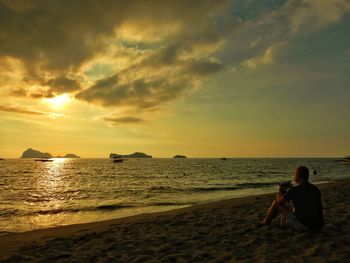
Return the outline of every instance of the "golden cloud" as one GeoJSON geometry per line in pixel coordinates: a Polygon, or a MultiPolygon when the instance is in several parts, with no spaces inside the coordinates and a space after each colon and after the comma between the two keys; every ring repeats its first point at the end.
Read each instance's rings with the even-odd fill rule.
{"type": "Polygon", "coordinates": [[[208,77],[239,65],[249,68],[270,64],[278,59],[278,53],[286,43],[304,28],[317,29],[340,20],[350,8],[349,4],[343,0],[327,1],[288,1],[271,10],[264,8],[257,10],[254,16],[247,16],[243,19],[231,13],[242,7],[229,4],[227,0],[218,1],[152,0],[148,1],[124,0],[108,1],[80,0],[71,1],[45,0],[0,0],[0,86],[10,96],[34,98],[32,99],[49,98],[66,93],[72,93],[77,100],[104,107],[127,109],[132,112],[132,116],[156,109],[169,102],[177,99],[194,90],[208,77]]]}
{"type": "Polygon", "coordinates": [[[11,96],[25,96],[33,98],[49,98],[65,93],[76,93],[77,99],[104,106],[112,107],[127,106],[136,109],[152,108],[177,98],[193,88],[204,76],[224,69],[224,65],[212,60],[225,38],[217,32],[217,26],[214,22],[215,13],[224,10],[227,1],[202,1],[198,2],[178,1],[103,1],[71,1],[67,2],[57,1],[8,1],[0,0],[0,12],[3,22],[0,26],[0,58],[7,58],[11,60],[8,69],[0,72],[0,78],[7,79],[1,85],[6,86],[11,96]],[[102,63],[106,66],[99,73],[94,66],[102,63]],[[202,54],[199,50],[206,50],[202,54]],[[196,27],[190,26],[195,23],[196,27]]]}

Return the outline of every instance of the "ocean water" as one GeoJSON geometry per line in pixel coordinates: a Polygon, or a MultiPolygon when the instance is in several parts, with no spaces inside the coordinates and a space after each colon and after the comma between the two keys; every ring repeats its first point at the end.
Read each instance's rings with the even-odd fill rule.
{"type": "Polygon", "coordinates": [[[8,159],[0,162],[0,234],[5,234],[9,232],[19,232],[56,226],[97,221],[149,212],[162,211],[210,201],[275,191],[279,182],[291,179],[295,166],[300,165],[307,165],[311,172],[315,169],[318,174],[311,176],[313,182],[327,181],[339,178],[350,177],[350,166],[340,164],[331,159],[229,159],[225,161],[220,159],[154,159],[129,159],[122,163],[114,163],[107,159],[56,159],[52,162],[36,162],[32,159],[8,159]]]}

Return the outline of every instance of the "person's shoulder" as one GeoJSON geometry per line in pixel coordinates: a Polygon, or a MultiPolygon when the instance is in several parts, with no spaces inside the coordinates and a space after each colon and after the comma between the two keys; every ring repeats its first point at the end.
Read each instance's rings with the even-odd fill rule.
{"type": "Polygon", "coordinates": [[[303,188],[303,185],[301,184],[299,184],[294,186],[289,190],[297,191],[303,188]]]}
{"type": "Polygon", "coordinates": [[[316,185],[309,182],[307,182],[306,185],[311,188],[319,190],[317,189],[319,189],[316,185]]]}
{"type": "Polygon", "coordinates": [[[315,192],[320,193],[320,192],[319,188],[315,185],[309,182],[307,183],[307,187],[311,190],[315,192]]]}
{"type": "Polygon", "coordinates": [[[299,184],[293,187],[292,189],[294,189],[294,191],[300,192],[309,191],[310,189],[314,190],[312,189],[318,188],[312,184],[308,182],[304,182],[304,183],[299,184]]]}

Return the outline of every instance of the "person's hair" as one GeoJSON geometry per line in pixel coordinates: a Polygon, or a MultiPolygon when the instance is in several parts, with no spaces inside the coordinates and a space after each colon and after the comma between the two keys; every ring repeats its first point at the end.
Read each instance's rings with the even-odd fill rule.
{"type": "Polygon", "coordinates": [[[300,177],[301,178],[307,181],[309,178],[309,169],[305,166],[298,166],[297,168],[297,172],[300,177]]]}

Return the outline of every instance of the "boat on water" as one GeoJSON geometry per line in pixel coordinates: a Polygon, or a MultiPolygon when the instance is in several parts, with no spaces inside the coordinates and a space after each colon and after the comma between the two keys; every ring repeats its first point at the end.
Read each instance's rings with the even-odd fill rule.
{"type": "Polygon", "coordinates": [[[113,163],[121,163],[126,159],[124,159],[120,156],[114,156],[112,159],[113,163]]]}
{"type": "Polygon", "coordinates": [[[54,160],[50,159],[35,159],[35,161],[40,162],[51,162],[54,160]]]}

